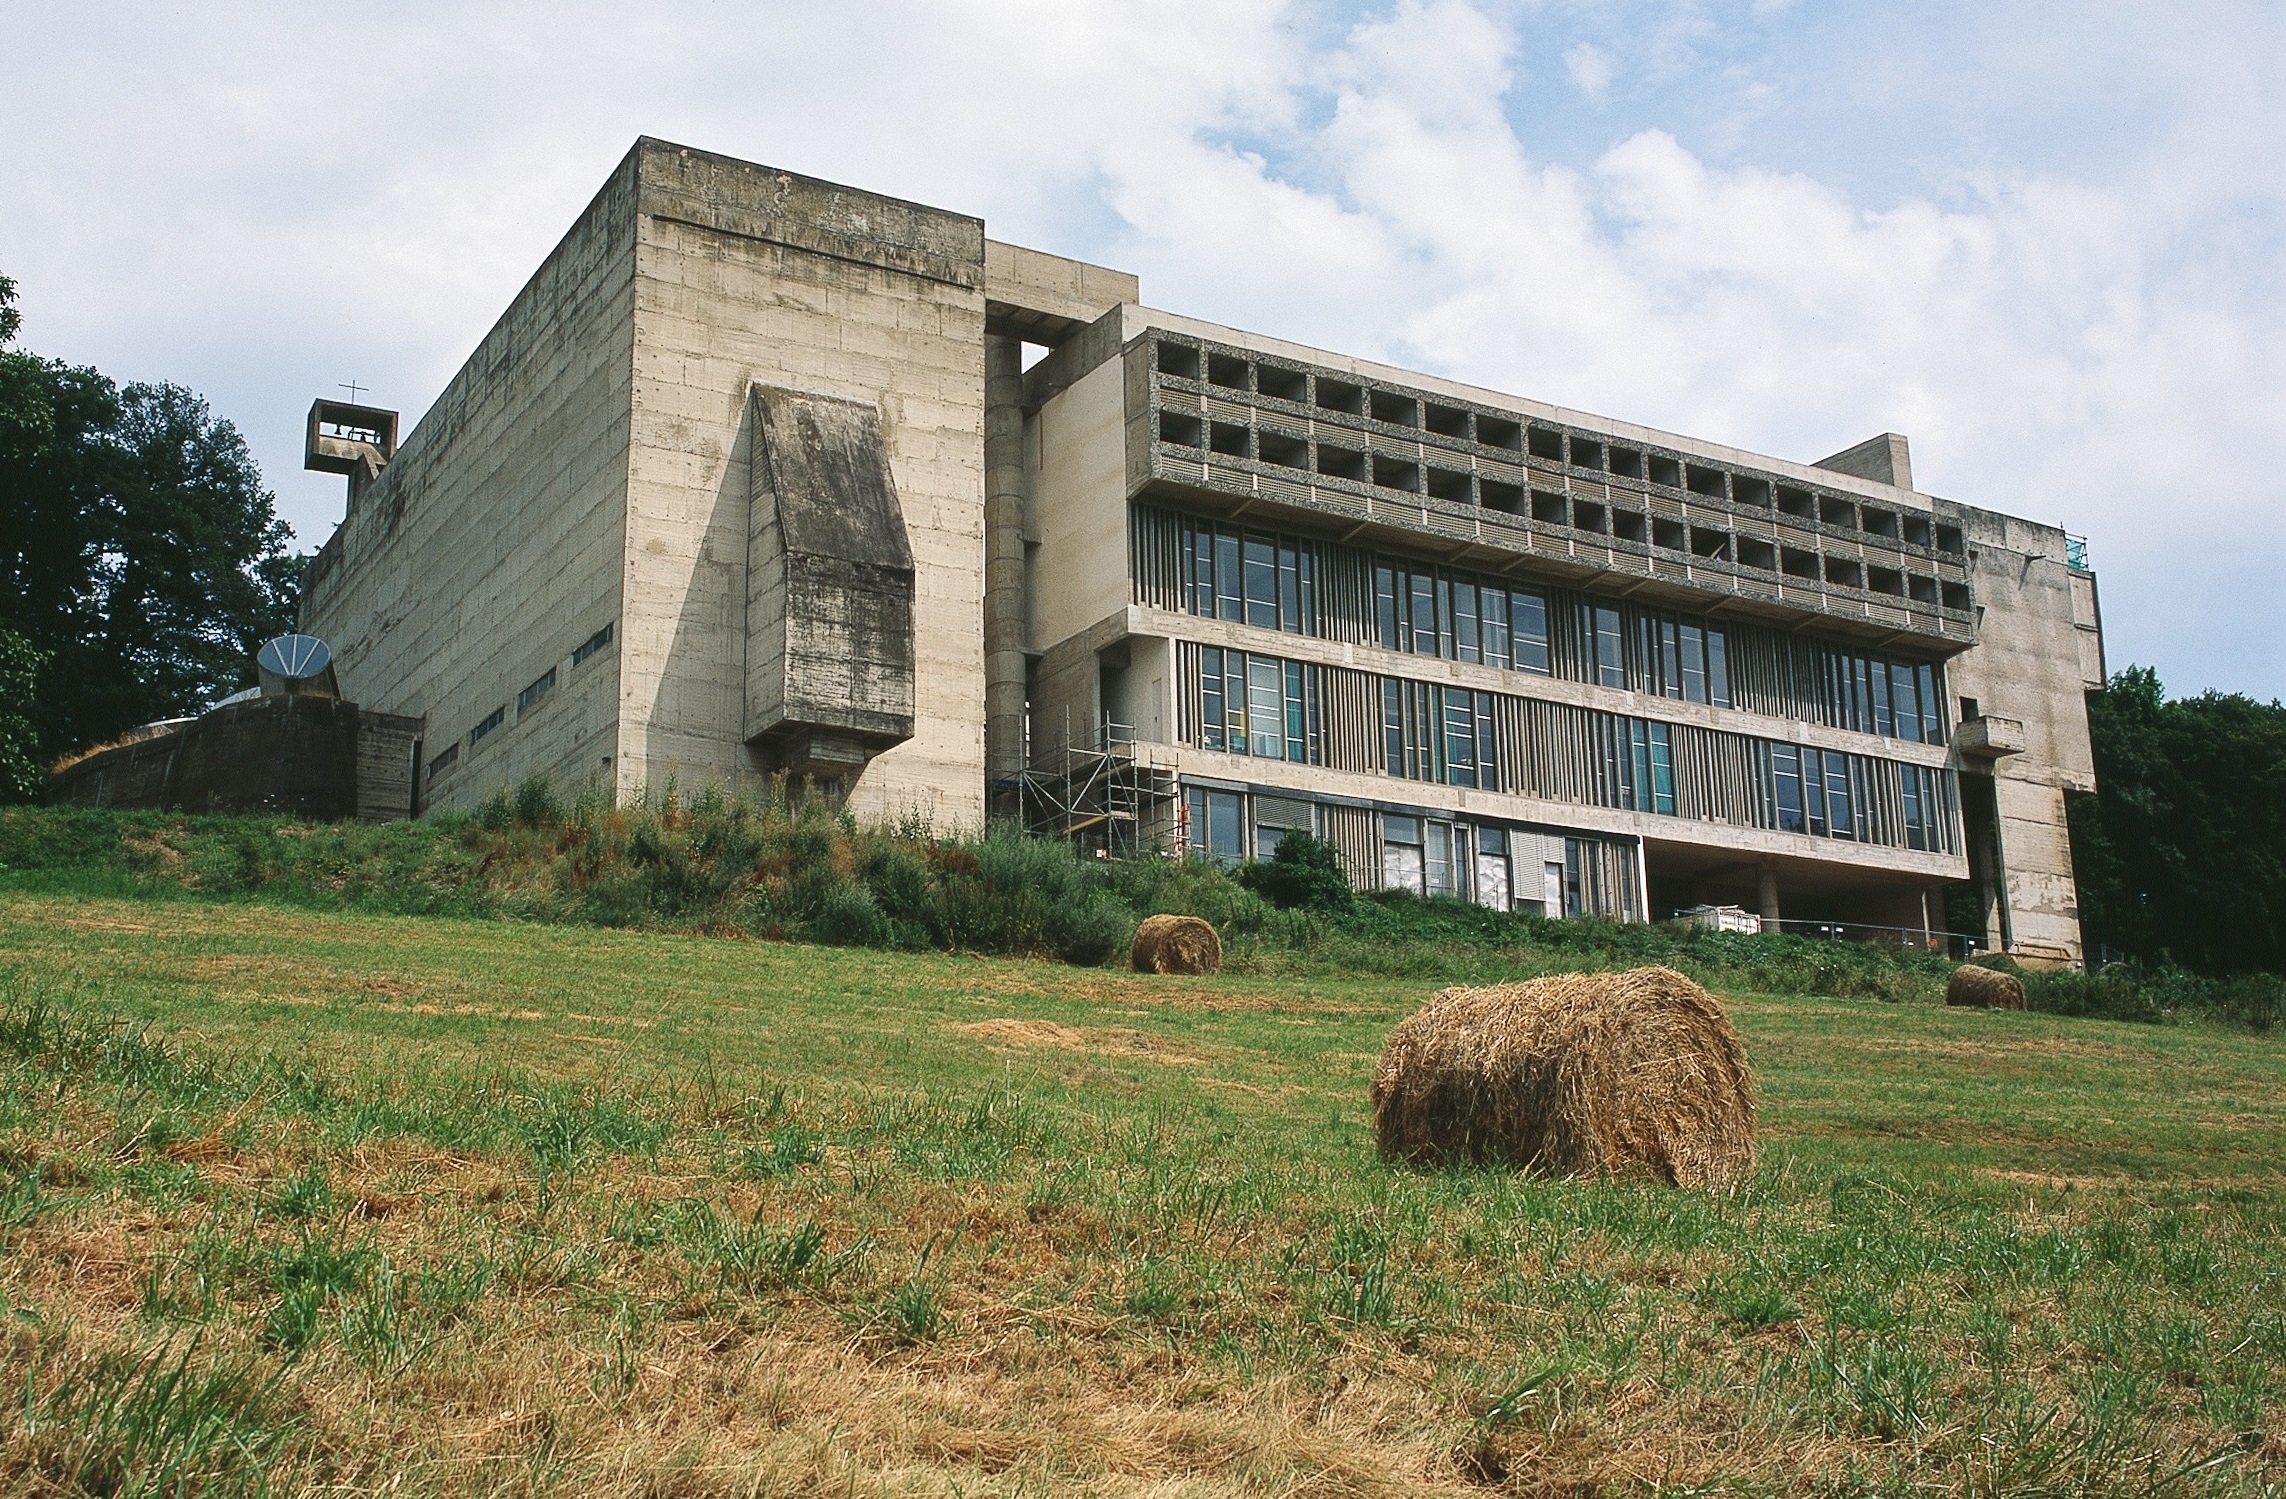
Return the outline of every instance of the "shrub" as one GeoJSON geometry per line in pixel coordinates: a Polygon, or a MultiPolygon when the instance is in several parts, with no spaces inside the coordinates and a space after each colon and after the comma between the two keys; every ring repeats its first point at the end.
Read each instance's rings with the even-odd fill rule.
{"type": "Polygon", "coordinates": [[[1270,861],[1244,864],[1238,871],[1238,882],[1282,909],[1303,909],[1329,914],[1346,914],[1353,908],[1354,898],[1336,848],[1305,832],[1292,831],[1282,836],[1270,861]]]}

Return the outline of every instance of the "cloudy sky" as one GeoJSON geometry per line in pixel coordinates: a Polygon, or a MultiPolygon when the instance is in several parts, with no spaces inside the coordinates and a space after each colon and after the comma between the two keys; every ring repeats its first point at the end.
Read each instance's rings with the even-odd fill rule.
{"type": "Polygon", "coordinates": [[[2101,577],[2112,664],[2155,664],[2171,690],[2285,695],[2286,201],[2286,8],[2266,3],[2072,4],[1407,0],[1361,5],[1003,0],[614,3],[0,3],[11,50],[0,121],[0,270],[20,280],[25,346],[118,375],[191,384],[245,431],[304,545],[322,542],[341,510],[341,480],[298,470],[307,402],[353,379],[413,419],[430,400],[641,132],[984,216],[993,235],[1139,272],[1153,305],[1804,461],[1886,429],[1908,433],[1921,488],[2084,532],[2101,577]]]}

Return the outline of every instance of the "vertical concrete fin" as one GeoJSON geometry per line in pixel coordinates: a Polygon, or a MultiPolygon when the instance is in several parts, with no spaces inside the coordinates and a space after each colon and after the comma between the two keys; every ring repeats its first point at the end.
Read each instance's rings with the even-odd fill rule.
{"type": "Polygon", "coordinates": [[[756,384],[750,391],[751,434],[746,733],[775,768],[830,781],[857,772],[871,756],[913,737],[915,700],[914,559],[888,461],[880,415],[872,405],[756,384]]]}

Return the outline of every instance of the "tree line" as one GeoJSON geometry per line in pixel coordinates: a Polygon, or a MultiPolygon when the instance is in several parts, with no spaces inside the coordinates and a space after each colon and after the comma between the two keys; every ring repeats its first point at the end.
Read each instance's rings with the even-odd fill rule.
{"type": "Polygon", "coordinates": [[[2168,961],[2208,975],[2286,971],[2286,703],[2213,692],[2168,700],[2155,670],[2130,666],[2087,699],[2098,791],[2072,800],[2070,822],[2084,939],[2148,962],[2168,961]]]}
{"type": "Polygon", "coordinates": [[[245,441],[232,423],[214,416],[199,395],[175,383],[119,383],[95,369],[15,348],[22,325],[14,281],[0,275],[0,800],[36,798],[50,760],[156,719],[189,714],[252,679],[251,652],[266,638],[293,627],[301,565],[245,441]]]}

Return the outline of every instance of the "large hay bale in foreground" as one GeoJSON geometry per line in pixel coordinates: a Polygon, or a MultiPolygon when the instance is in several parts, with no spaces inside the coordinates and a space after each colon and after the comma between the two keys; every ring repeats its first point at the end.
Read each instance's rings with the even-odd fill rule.
{"type": "Polygon", "coordinates": [[[1719,1005],[1695,981],[1664,967],[1645,967],[1618,973],[1565,975],[1498,987],[1443,990],[1391,1032],[1371,1087],[1376,1129],[1384,1155],[1418,1163],[1498,1161],[1553,1175],[1647,1175],[1681,1187],[1723,1187],[1744,1177],[1753,1167],[1755,1112],[1750,1071],[1739,1039],[1719,1005]]]}
{"type": "Polygon", "coordinates": [[[2027,1009],[2026,993],[2021,982],[2015,975],[1972,965],[1956,968],[1948,981],[1945,1002],[1948,1006],[2019,1010],[2027,1009]]]}
{"type": "Polygon", "coordinates": [[[1210,975],[1218,972],[1222,956],[1220,938],[1212,925],[1199,917],[1178,915],[1154,915],[1141,922],[1131,952],[1131,964],[1136,971],[1165,974],[1210,975]]]}

